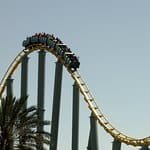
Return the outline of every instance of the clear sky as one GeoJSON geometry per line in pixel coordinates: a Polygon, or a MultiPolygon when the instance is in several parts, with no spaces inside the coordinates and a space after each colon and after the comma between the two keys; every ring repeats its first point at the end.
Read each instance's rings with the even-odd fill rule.
{"type": "MultiPolygon", "coordinates": [[[[16,55],[23,49],[21,45],[23,40],[36,32],[41,32],[52,33],[66,43],[80,58],[81,66],[79,70],[89,87],[94,96],[97,103],[102,111],[117,129],[130,136],[137,137],[142,137],[149,136],[150,126],[149,108],[150,104],[150,24],[150,0],[128,0],[124,1],[120,0],[97,0],[93,1],[83,0],[78,0],[74,1],[68,0],[59,1],[45,0],[41,1],[35,0],[28,0],[24,1],[20,0],[0,0],[0,49],[1,53],[0,58],[0,77],[2,77],[8,66],[16,55]]],[[[58,147],[62,150],[67,150],[71,149],[71,94],[71,89],[73,82],[65,70],[64,71],[62,101],[59,138],[58,147]]],[[[83,97],[81,95],[80,112],[80,150],[85,150],[88,142],[89,126],[89,113],[87,106],[83,101],[83,97]]],[[[36,54],[30,56],[31,66],[29,80],[29,89],[31,97],[31,103],[35,104],[36,83],[32,82],[35,78],[37,70],[34,66],[37,59],[36,54]]],[[[48,81],[46,83],[46,89],[47,93],[53,93],[52,87],[53,83],[54,62],[56,61],[50,54],[47,58],[47,72],[46,77],[48,81]]],[[[99,143],[99,149],[104,150],[111,150],[111,142],[114,140],[98,125],[99,143]]],[[[46,119],[50,119],[51,109],[49,105],[52,101],[52,95],[46,94],[46,119]]],[[[122,144],[122,150],[134,150],[139,149],[122,144]]],[[[19,73],[15,74],[14,79],[19,80],[19,73]]],[[[16,80],[16,90],[18,85],[16,80]]]]}

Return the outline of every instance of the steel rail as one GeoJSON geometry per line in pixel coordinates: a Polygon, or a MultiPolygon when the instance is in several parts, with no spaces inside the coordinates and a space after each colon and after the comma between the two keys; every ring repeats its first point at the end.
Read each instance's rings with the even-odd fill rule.
{"type": "Polygon", "coordinates": [[[137,146],[149,146],[150,144],[150,136],[148,137],[143,138],[139,139],[130,137],[124,134],[118,130],[106,119],[104,115],[99,108],[94,99],[94,98],[91,93],[85,82],[78,71],[74,71],[74,72],[68,69],[63,59],[56,54],[54,50],[49,48],[45,45],[39,44],[33,44],[27,49],[22,50],[15,58],[8,68],[8,69],[4,75],[0,83],[0,96],[2,96],[6,86],[6,81],[15,71],[21,62],[24,56],[28,55],[33,52],[39,50],[45,50],[51,53],[56,56],[61,63],[66,67],[71,76],[77,84],[79,88],[82,95],[83,95],[84,99],[88,105],[89,108],[95,116],[99,124],[103,127],[105,131],[109,133],[111,136],[119,141],[128,145],[137,146]]]}

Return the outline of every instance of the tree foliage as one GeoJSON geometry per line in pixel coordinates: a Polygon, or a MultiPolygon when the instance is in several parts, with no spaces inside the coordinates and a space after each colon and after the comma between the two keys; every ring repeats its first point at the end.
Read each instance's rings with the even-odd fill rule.
{"type": "Polygon", "coordinates": [[[38,117],[38,109],[34,106],[32,106],[28,108],[24,108],[24,105],[27,99],[27,97],[18,99],[11,97],[4,97],[6,98],[1,98],[0,111],[0,150],[20,150],[18,149],[25,150],[31,150],[36,148],[37,146],[37,142],[38,144],[40,140],[40,143],[49,145],[50,143],[50,133],[49,133],[45,131],[38,131],[37,128],[40,124],[47,125],[49,121],[43,121],[42,123],[38,117]]]}

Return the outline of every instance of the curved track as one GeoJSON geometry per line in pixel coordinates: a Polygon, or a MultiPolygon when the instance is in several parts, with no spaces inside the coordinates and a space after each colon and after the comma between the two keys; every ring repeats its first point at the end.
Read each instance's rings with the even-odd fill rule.
{"type": "Polygon", "coordinates": [[[56,56],[61,63],[66,67],[71,76],[76,82],[77,83],[80,90],[80,91],[84,97],[84,99],[87,103],[89,108],[95,116],[98,122],[105,130],[107,132],[113,137],[119,141],[128,145],[139,146],[149,146],[150,144],[150,137],[143,138],[139,139],[133,138],[126,135],[117,130],[116,128],[112,126],[112,124],[108,121],[100,110],[93,97],[85,82],[77,70],[73,72],[67,68],[63,59],[57,55],[55,53],[54,49],[51,49],[44,45],[40,44],[33,44],[35,45],[31,45],[30,48],[22,50],[16,57],[10,65],[7,71],[1,81],[0,86],[0,96],[2,95],[5,89],[6,81],[14,72],[17,68],[19,64],[20,64],[23,57],[30,54],[31,53],[38,50],[43,50],[51,53],[56,56]]]}

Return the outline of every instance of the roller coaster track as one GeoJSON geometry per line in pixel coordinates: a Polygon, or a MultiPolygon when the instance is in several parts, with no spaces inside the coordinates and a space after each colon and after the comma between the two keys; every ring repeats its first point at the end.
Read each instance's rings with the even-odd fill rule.
{"type": "Polygon", "coordinates": [[[16,57],[10,65],[7,71],[1,81],[0,86],[0,96],[3,94],[6,86],[6,80],[10,77],[11,77],[21,62],[23,58],[24,57],[35,51],[39,50],[43,50],[51,53],[56,56],[59,61],[66,67],[71,76],[77,84],[84,98],[84,99],[88,105],[89,108],[92,112],[96,118],[99,124],[104,128],[106,132],[108,132],[111,136],[119,141],[128,145],[137,146],[149,146],[150,144],[150,136],[145,138],[138,139],[130,137],[124,134],[119,131],[106,119],[104,115],[99,108],[94,99],[94,98],[91,93],[85,82],[78,71],[75,71],[73,72],[67,68],[63,59],[57,55],[55,54],[54,49],[53,49],[41,44],[33,44],[27,49],[23,49],[16,57]]]}

